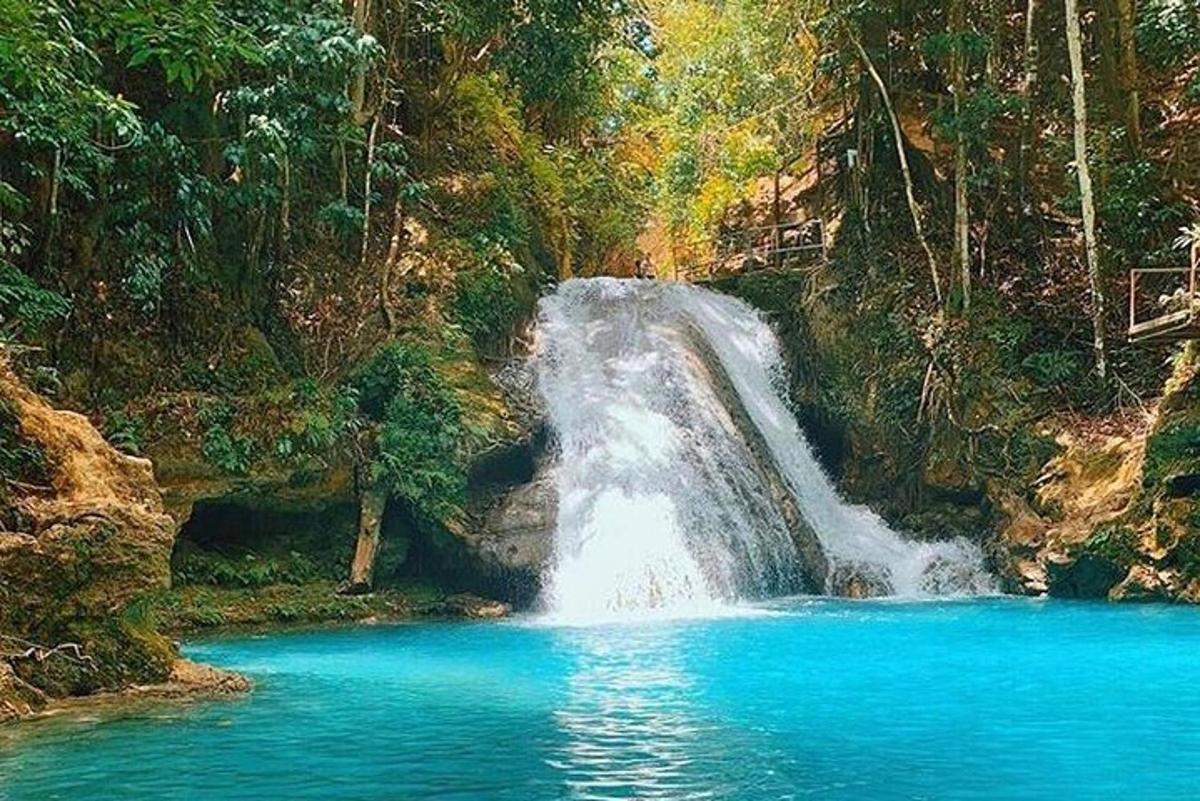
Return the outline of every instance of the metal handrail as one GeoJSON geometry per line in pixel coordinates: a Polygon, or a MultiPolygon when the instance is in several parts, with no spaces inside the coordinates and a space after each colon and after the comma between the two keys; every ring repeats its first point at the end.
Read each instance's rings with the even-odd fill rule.
{"type": "Polygon", "coordinates": [[[1166,326],[1161,333],[1172,333],[1193,323],[1196,317],[1197,274],[1200,269],[1200,244],[1192,246],[1190,257],[1190,265],[1186,267],[1136,268],[1130,269],[1129,306],[1129,335],[1131,339],[1150,330],[1157,324],[1166,326]],[[1147,320],[1137,321],[1137,296],[1138,280],[1142,275],[1187,273],[1188,277],[1185,309],[1180,312],[1169,313],[1147,320]]]}
{"type": "Polygon", "coordinates": [[[692,271],[701,270],[711,279],[721,266],[738,255],[770,262],[774,259],[781,260],[802,253],[820,251],[822,262],[828,258],[825,224],[821,217],[806,220],[794,221],[765,226],[750,226],[725,233],[706,240],[692,240],[684,243],[686,247],[711,246],[715,254],[714,258],[692,265],[692,271]],[[815,241],[805,244],[782,245],[782,234],[787,231],[812,229],[816,231],[815,241]],[[771,232],[771,237],[752,236],[755,232],[771,232]]]}

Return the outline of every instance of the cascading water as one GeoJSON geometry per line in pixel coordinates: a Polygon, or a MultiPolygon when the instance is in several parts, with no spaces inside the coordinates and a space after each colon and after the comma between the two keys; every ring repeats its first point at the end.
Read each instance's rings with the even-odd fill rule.
{"type": "Polygon", "coordinates": [[[625,616],[632,610],[706,613],[733,600],[806,590],[831,591],[837,576],[854,575],[867,585],[899,595],[989,592],[992,582],[982,568],[979,549],[965,542],[915,543],[902,539],[869,510],[842,502],[819,466],[787,405],[779,341],[760,314],[739,300],[690,285],[602,278],[566,281],[540,303],[535,361],[539,387],[560,449],[555,476],[559,498],[554,564],[545,582],[542,599],[549,610],[563,619],[588,620],[625,616]],[[788,509],[798,509],[802,525],[816,535],[821,555],[804,548],[788,509]]]}

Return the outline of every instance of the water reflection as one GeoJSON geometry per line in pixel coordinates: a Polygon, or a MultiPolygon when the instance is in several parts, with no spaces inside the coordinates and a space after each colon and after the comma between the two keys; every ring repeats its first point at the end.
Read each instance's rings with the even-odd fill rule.
{"type": "Polygon", "coordinates": [[[682,655],[685,650],[684,627],[663,624],[632,627],[598,627],[558,630],[562,648],[577,655],[563,702],[553,714],[564,739],[547,764],[564,775],[569,797],[577,799],[702,799],[722,796],[725,790],[704,768],[710,757],[716,727],[696,714],[694,679],[686,671],[682,655]]]}

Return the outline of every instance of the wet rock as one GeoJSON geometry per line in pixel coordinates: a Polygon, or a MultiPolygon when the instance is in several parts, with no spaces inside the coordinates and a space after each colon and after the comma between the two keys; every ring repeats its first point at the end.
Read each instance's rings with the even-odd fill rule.
{"type": "Polygon", "coordinates": [[[476,523],[457,535],[465,550],[460,560],[462,571],[469,574],[470,584],[483,592],[496,595],[518,606],[525,606],[533,602],[540,590],[542,576],[553,558],[558,501],[550,464],[541,461],[532,481],[506,490],[491,498],[476,514],[476,523]]]}
{"type": "Polygon", "coordinates": [[[504,617],[511,613],[511,606],[502,602],[484,598],[472,594],[464,593],[447,597],[444,603],[447,613],[454,616],[471,619],[494,619],[504,617]]]}
{"type": "MultiPolygon", "coordinates": [[[[744,443],[750,457],[747,463],[753,467],[763,491],[765,501],[776,509],[782,517],[799,558],[793,568],[796,575],[787,577],[771,590],[776,593],[819,592],[828,584],[831,566],[815,531],[803,516],[763,434],[751,418],[740,395],[704,337],[695,331],[690,341],[701,363],[698,367],[707,373],[709,383],[721,398],[729,416],[729,422],[744,443]]],[[[760,519],[767,519],[765,509],[760,519]]]]}
{"type": "Polygon", "coordinates": [[[534,481],[510,491],[486,517],[477,542],[477,552],[484,561],[505,570],[540,569],[548,563],[553,551],[553,537],[556,525],[558,502],[555,485],[548,467],[534,481]]]}
{"type": "Polygon", "coordinates": [[[206,695],[233,695],[245,693],[251,690],[253,686],[249,679],[237,673],[183,659],[177,659],[165,683],[134,688],[136,692],[164,697],[172,697],[206,695]]]}
{"type": "Polygon", "coordinates": [[[1113,600],[1122,601],[1171,601],[1176,595],[1176,583],[1174,572],[1157,570],[1150,565],[1133,565],[1121,583],[1113,588],[1109,597],[1113,600]]]}
{"type": "Polygon", "coordinates": [[[828,580],[827,591],[831,594],[842,597],[858,599],[888,596],[892,590],[885,578],[872,572],[868,566],[853,564],[840,564],[833,567],[828,580]]]}
{"type": "Polygon", "coordinates": [[[24,682],[7,663],[0,661],[0,725],[28,717],[44,708],[47,700],[45,694],[24,682]]]}
{"type": "Polygon", "coordinates": [[[1045,566],[1035,559],[1020,559],[1014,564],[1013,573],[1019,578],[1021,590],[1028,594],[1038,594],[1045,593],[1048,589],[1048,578],[1045,566]]]}

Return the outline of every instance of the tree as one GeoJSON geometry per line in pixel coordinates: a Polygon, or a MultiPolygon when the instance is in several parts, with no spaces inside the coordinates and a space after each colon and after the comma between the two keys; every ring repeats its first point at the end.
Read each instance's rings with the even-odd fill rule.
{"type": "Polygon", "coordinates": [[[1066,34],[1071,73],[1075,163],[1081,200],[1086,256],[1092,302],[1093,341],[1097,373],[1103,380],[1107,373],[1105,352],[1104,321],[1105,304],[1100,272],[1099,251],[1095,226],[1096,216],[1087,149],[1087,115],[1081,33],[1077,4],[1077,0],[1065,0],[1066,34]]]}
{"type": "Polygon", "coordinates": [[[1023,57],[1023,76],[1021,86],[1022,108],[1017,181],[1021,214],[1027,219],[1033,215],[1033,197],[1031,178],[1035,125],[1034,105],[1038,76],[1039,49],[1036,25],[1039,0],[1026,0],[1023,57]]]}
{"type": "Polygon", "coordinates": [[[1138,72],[1134,30],[1134,11],[1133,0],[1099,0],[1097,5],[1098,17],[1100,61],[1100,84],[1109,119],[1124,129],[1127,145],[1132,155],[1136,156],[1141,150],[1140,102],[1137,88],[1138,72]]]}
{"type": "Polygon", "coordinates": [[[955,237],[954,262],[961,275],[962,309],[964,314],[969,313],[971,296],[971,273],[967,176],[967,144],[962,115],[966,92],[966,53],[965,49],[966,19],[965,0],[952,0],[950,11],[950,23],[953,42],[951,63],[955,125],[955,220],[954,225],[955,237]]]}
{"type": "Polygon", "coordinates": [[[907,202],[916,236],[925,254],[931,275],[936,302],[940,308],[943,304],[943,296],[937,259],[925,236],[921,210],[916,200],[912,176],[903,142],[903,134],[889,94],[886,85],[867,52],[857,38],[851,39],[870,76],[879,91],[891,124],[898,158],[901,168],[907,202]]]}

